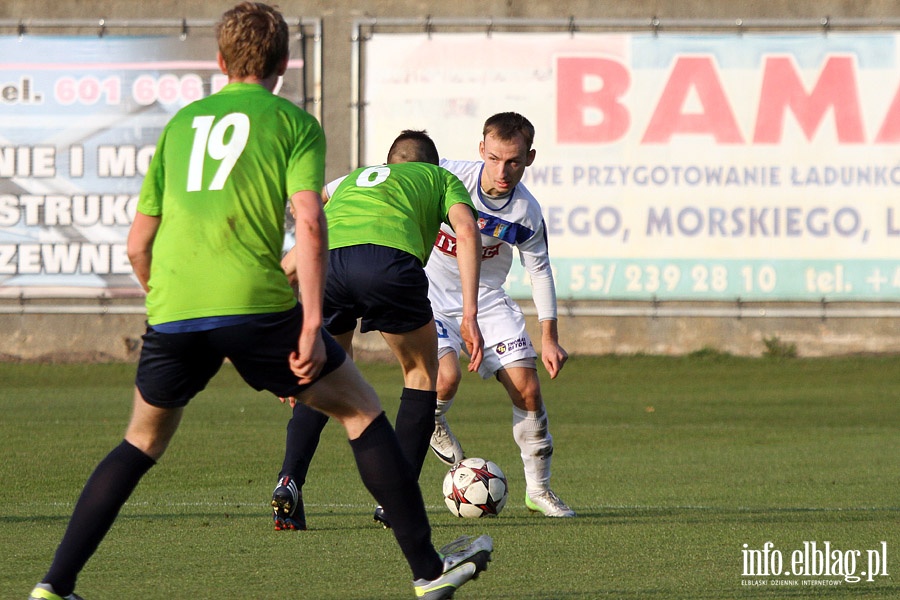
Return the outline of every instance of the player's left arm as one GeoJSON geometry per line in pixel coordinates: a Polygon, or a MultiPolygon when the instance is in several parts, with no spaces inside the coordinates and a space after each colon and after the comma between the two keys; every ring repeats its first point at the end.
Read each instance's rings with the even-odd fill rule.
{"type": "Polygon", "coordinates": [[[136,211],[127,239],[126,250],[135,275],[145,292],[149,291],[148,281],[149,282],[152,257],[152,247],[161,222],[161,217],[148,215],[136,211]]]}
{"type": "Polygon", "coordinates": [[[552,380],[559,374],[568,359],[568,354],[564,348],[559,344],[557,319],[546,319],[540,322],[542,339],[541,346],[542,361],[552,380]]]}
{"type": "Polygon", "coordinates": [[[295,231],[296,243],[293,249],[295,269],[304,315],[297,351],[292,353],[289,359],[291,368],[301,384],[309,383],[317,377],[325,363],[326,355],[322,335],[324,286],[328,257],[327,225],[322,206],[320,193],[306,190],[292,194],[291,200],[296,220],[296,227],[295,231]]]}
{"type": "Polygon", "coordinates": [[[557,311],[557,302],[554,279],[550,263],[545,231],[542,226],[529,240],[519,245],[518,249],[524,266],[530,275],[533,298],[541,328],[541,355],[542,361],[552,380],[559,374],[568,359],[568,354],[559,342],[557,311]]]}

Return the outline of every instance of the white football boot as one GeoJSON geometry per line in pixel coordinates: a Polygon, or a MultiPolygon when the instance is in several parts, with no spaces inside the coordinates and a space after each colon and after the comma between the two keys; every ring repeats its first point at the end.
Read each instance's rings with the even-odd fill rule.
{"type": "Polygon", "coordinates": [[[534,492],[526,493],[525,502],[526,506],[530,511],[542,513],[544,516],[551,517],[562,518],[575,517],[576,513],[567,505],[550,489],[534,492]]]}
{"type": "Polygon", "coordinates": [[[465,583],[478,577],[480,573],[487,568],[487,563],[491,561],[493,548],[492,538],[486,534],[477,537],[463,536],[441,548],[438,553],[443,557],[444,568],[443,572],[436,580],[429,580],[419,579],[414,581],[414,588],[417,598],[423,600],[443,600],[451,598],[456,590],[465,583]]]}
{"type": "Polygon", "coordinates": [[[430,446],[435,455],[443,462],[449,466],[453,466],[464,458],[464,454],[461,445],[449,427],[448,423],[444,415],[440,415],[435,417],[435,428],[430,442],[430,446]]]}

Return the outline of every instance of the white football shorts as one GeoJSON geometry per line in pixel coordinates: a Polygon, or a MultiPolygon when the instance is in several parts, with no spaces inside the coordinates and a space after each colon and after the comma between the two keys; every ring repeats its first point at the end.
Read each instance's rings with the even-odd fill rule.
{"type": "MultiPolygon", "coordinates": [[[[521,360],[536,366],[537,354],[526,330],[524,315],[518,305],[507,296],[503,295],[492,299],[479,298],[479,308],[478,321],[484,340],[484,357],[478,372],[484,379],[488,379],[505,366],[521,360]]],[[[438,352],[440,357],[450,349],[458,355],[466,351],[460,332],[461,317],[447,315],[435,311],[434,316],[438,337],[438,352]]]]}

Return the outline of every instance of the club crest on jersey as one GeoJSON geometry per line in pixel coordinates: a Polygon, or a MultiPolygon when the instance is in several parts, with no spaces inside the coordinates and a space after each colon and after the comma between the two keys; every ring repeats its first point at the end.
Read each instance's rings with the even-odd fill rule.
{"type": "Polygon", "coordinates": [[[509,230],[510,224],[496,219],[489,220],[481,216],[478,220],[478,229],[485,235],[499,239],[506,239],[505,234],[509,230]]]}
{"type": "Polygon", "coordinates": [[[495,350],[498,355],[502,355],[513,352],[525,349],[528,345],[527,339],[523,337],[515,339],[501,342],[495,346],[495,350]]]}

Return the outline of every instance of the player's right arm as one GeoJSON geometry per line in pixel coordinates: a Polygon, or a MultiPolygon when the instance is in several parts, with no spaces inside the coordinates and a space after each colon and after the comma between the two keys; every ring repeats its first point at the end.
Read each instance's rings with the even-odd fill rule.
{"type": "Polygon", "coordinates": [[[145,292],[149,292],[150,269],[152,257],[152,247],[161,221],[160,217],[147,215],[136,211],[127,239],[126,250],[135,275],[145,292]]]}
{"type": "Polygon", "coordinates": [[[295,232],[296,242],[292,252],[294,256],[295,274],[298,284],[304,314],[303,325],[298,342],[298,350],[290,355],[291,368],[301,384],[309,383],[318,376],[326,360],[324,342],[322,338],[324,285],[328,258],[327,224],[322,207],[321,195],[317,192],[306,190],[292,194],[291,201],[296,221],[295,232]]]}
{"type": "Polygon", "coordinates": [[[451,206],[448,212],[448,219],[457,237],[457,251],[456,255],[459,271],[462,290],[463,315],[460,330],[470,356],[468,370],[473,373],[479,368],[483,357],[483,338],[477,322],[478,305],[477,304],[482,252],[481,234],[476,224],[471,205],[459,203],[451,206]]]}

